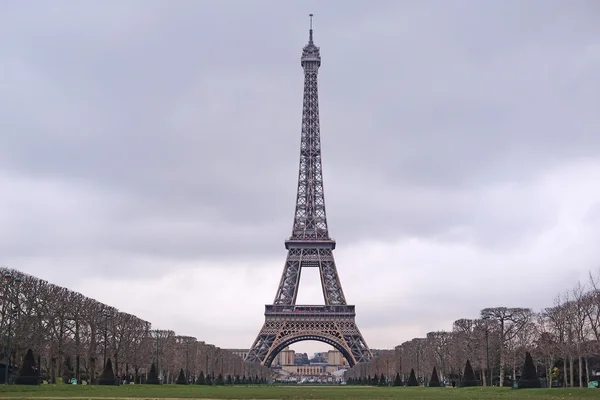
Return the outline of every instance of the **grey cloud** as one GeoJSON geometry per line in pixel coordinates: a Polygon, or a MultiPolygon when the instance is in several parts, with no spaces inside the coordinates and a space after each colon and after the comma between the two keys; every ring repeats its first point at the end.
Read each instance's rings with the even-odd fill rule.
{"type": "Polygon", "coordinates": [[[519,241],[530,230],[539,230],[554,222],[544,210],[530,214],[516,207],[512,214],[494,218],[492,206],[477,203],[483,185],[507,181],[527,182],[554,165],[600,152],[598,112],[600,82],[597,78],[598,9],[590,2],[504,2],[500,5],[459,2],[442,7],[436,2],[379,2],[366,8],[362,2],[320,3],[263,2],[251,7],[243,2],[178,2],[177,8],[154,2],[106,2],[96,5],[64,1],[59,8],[24,2],[2,5],[0,73],[12,77],[0,86],[0,168],[9,173],[64,180],[76,185],[81,181],[118,197],[113,208],[100,205],[86,216],[54,218],[55,230],[38,229],[35,222],[21,229],[35,230],[39,242],[6,245],[15,257],[52,251],[38,243],[51,244],[54,252],[86,251],[134,253],[173,258],[247,257],[281,252],[281,242],[291,229],[299,139],[302,77],[298,56],[306,40],[306,13],[316,12],[315,38],[323,53],[320,93],[326,193],[332,234],[348,245],[369,238],[385,240],[412,235],[474,242],[483,246],[507,246],[519,241]],[[90,238],[79,244],[76,237],[90,238]],[[56,235],[57,229],[71,234],[56,235]]]}

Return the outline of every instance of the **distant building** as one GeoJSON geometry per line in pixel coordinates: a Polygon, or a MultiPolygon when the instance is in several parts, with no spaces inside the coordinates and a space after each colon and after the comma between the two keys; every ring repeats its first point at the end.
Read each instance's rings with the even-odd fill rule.
{"type": "Polygon", "coordinates": [[[295,355],[295,351],[289,349],[289,346],[287,346],[278,354],[275,360],[275,364],[280,366],[295,365],[296,359],[295,355]]]}
{"type": "MultiPolygon", "coordinates": [[[[302,381],[339,381],[343,376],[343,371],[349,367],[348,363],[342,353],[336,350],[330,350],[326,352],[315,353],[311,360],[306,353],[297,353],[288,346],[283,349],[275,358],[272,364],[272,369],[279,374],[281,380],[302,381]]],[[[245,359],[250,349],[227,349],[233,354],[245,359]]]]}
{"type": "Polygon", "coordinates": [[[296,353],[295,356],[295,365],[308,365],[309,363],[309,359],[307,354],[305,353],[296,353]]]}
{"type": "Polygon", "coordinates": [[[227,350],[235,355],[240,357],[244,360],[245,360],[249,351],[249,349],[227,349],[227,350]]]}

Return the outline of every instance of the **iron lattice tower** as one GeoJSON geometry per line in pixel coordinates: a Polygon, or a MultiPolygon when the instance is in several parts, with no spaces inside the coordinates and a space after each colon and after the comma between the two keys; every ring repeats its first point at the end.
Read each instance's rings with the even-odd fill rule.
{"type": "Polygon", "coordinates": [[[283,348],[298,341],[317,340],[329,344],[341,352],[351,366],[371,359],[372,355],[355,322],[355,306],[347,305],[338,274],[333,255],[336,244],[329,236],[326,214],[323,183],[319,117],[317,74],[321,63],[320,50],[313,42],[312,13],[308,43],[303,49],[301,64],[304,70],[304,89],[300,157],[297,196],[292,235],[285,243],[288,254],[282,275],[273,304],[265,307],[265,322],[245,360],[270,366],[276,356],[283,348]],[[296,301],[302,268],[319,268],[325,305],[296,306],[296,301]]]}

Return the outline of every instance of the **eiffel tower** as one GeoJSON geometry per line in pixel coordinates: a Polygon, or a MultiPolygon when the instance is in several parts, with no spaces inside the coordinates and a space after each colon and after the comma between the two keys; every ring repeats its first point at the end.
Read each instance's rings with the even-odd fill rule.
{"type": "Polygon", "coordinates": [[[297,196],[292,235],[285,243],[288,254],[279,286],[273,304],[265,306],[265,322],[247,356],[245,361],[270,366],[277,354],[287,346],[299,341],[314,340],[329,344],[343,354],[350,366],[370,360],[372,355],[355,322],[355,306],[347,304],[338,275],[332,251],[337,243],[329,237],[326,215],[323,184],[319,119],[317,73],[321,64],[320,49],[313,43],[312,13],[310,19],[309,42],[303,49],[301,64],[304,70],[304,87],[300,158],[297,196]],[[319,268],[325,305],[295,305],[302,268],[319,268]]]}

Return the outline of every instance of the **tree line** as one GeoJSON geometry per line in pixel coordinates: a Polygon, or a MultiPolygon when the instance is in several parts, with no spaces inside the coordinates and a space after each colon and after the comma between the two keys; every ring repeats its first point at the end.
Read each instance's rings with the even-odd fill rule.
{"type": "Polygon", "coordinates": [[[0,268],[0,273],[3,278],[0,284],[0,339],[0,355],[6,364],[9,355],[13,366],[21,365],[28,349],[32,350],[40,376],[53,384],[60,378],[64,381],[75,379],[92,383],[98,382],[107,359],[111,359],[115,375],[121,378],[140,383],[147,379],[150,367],[154,363],[163,383],[174,383],[182,370],[189,381],[196,381],[200,374],[214,378],[220,376],[264,378],[269,376],[268,368],[255,364],[249,364],[231,352],[188,336],[178,335],[172,330],[152,329],[151,323],[73,291],[12,269],[0,268]]]}
{"type": "Polygon", "coordinates": [[[539,376],[545,378],[548,386],[585,387],[593,370],[600,372],[600,277],[590,274],[588,280],[557,296],[553,305],[536,312],[529,308],[494,307],[482,309],[477,319],[464,318],[454,321],[452,329],[429,332],[425,337],[415,338],[396,346],[394,350],[375,351],[371,362],[358,364],[347,371],[346,378],[356,381],[382,375],[393,378],[397,374],[403,382],[408,378],[413,368],[419,383],[426,383],[435,367],[442,381],[460,381],[464,373],[465,363],[469,359],[479,383],[486,386],[493,385],[507,386],[518,379],[522,372],[526,352],[531,354],[539,376]]]}

